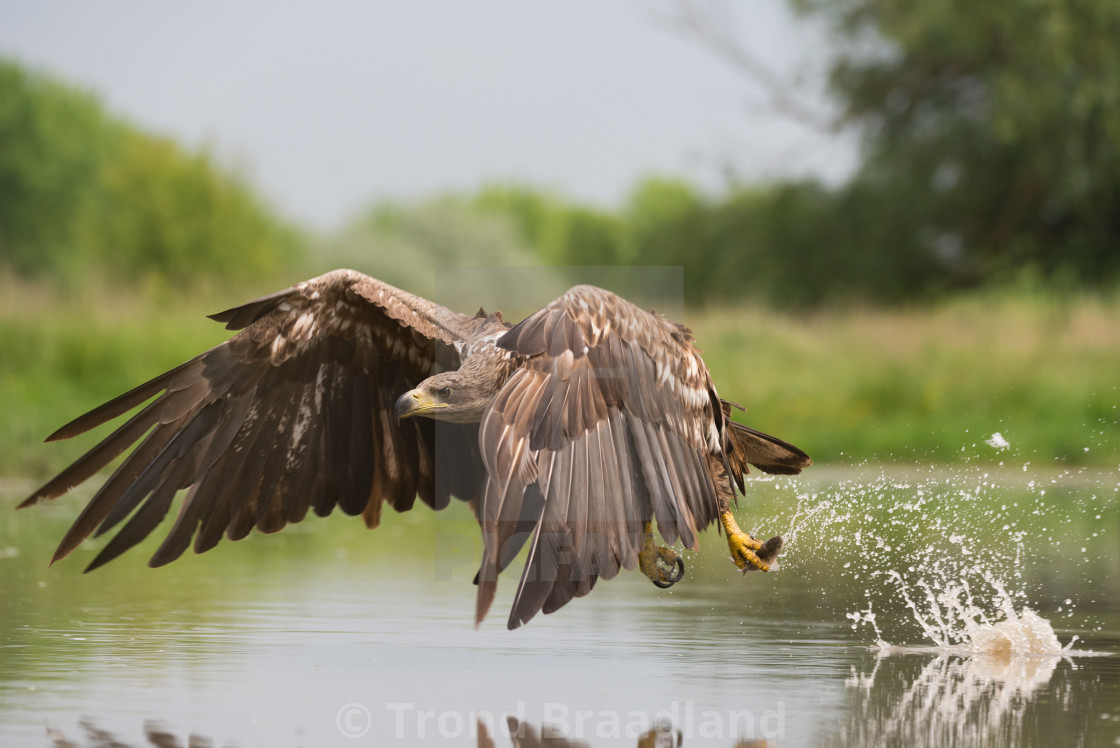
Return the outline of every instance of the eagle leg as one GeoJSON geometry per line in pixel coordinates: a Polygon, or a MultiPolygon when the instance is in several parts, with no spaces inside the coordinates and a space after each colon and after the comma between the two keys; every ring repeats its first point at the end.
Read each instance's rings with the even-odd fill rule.
{"type": "Polygon", "coordinates": [[[643,549],[639,554],[639,564],[643,573],[659,588],[668,588],[684,577],[684,563],[680,555],[670,548],[654,544],[652,530],[652,523],[647,521],[644,525],[645,539],[643,549]]]}
{"type": "Polygon", "coordinates": [[[742,572],[753,571],[774,571],[778,569],[777,557],[783,546],[783,539],[777,535],[762,543],[749,534],[741,530],[730,511],[724,510],[719,517],[727,536],[731,559],[742,572]]]}

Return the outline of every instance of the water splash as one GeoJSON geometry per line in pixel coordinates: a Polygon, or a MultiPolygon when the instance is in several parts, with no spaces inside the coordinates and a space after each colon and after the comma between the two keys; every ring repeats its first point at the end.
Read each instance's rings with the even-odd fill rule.
{"type": "Polygon", "coordinates": [[[916,602],[902,577],[897,571],[888,571],[884,575],[897,585],[899,596],[926,638],[933,643],[932,647],[894,645],[885,640],[870,605],[867,610],[848,613],[847,617],[853,621],[853,629],[864,623],[872,628],[876,637],[875,647],[882,651],[932,651],[963,655],[982,655],[998,658],[1061,656],[1068,654],[1078,638],[1075,634],[1063,647],[1050,623],[1026,606],[1016,609],[1011,596],[999,581],[989,575],[985,578],[996,595],[994,601],[976,602],[967,582],[949,583],[942,591],[935,590],[925,578],[916,582],[923,596],[916,602]],[[993,614],[990,609],[993,603],[997,612],[993,614]]]}
{"type": "Polygon", "coordinates": [[[992,434],[990,438],[985,441],[986,444],[998,450],[1003,450],[1009,448],[1010,444],[1002,434],[997,431],[992,434]]]}
{"type": "MultiPolygon", "coordinates": [[[[1076,637],[1062,646],[1050,622],[1031,609],[1031,596],[1041,597],[1039,579],[1090,561],[1087,549],[1061,548],[1061,537],[1075,513],[1084,518],[1084,511],[1048,496],[1048,490],[1080,479],[1074,471],[1042,474],[1027,465],[1023,473],[982,468],[913,470],[907,474],[882,474],[839,481],[835,490],[800,493],[791,517],[766,520],[771,525],[787,526],[786,567],[796,573],[798,556],[825,560],[830,577],[821,586],[831,590],[841,585],[861,585],[865,606],[846,613],[854,630],[869,629],[874,635],[874,646],[881,650],[925,649],[948,653],[1004,657],[1067,656],[1076,637]],[[898,645],[890,641],[915,642],[919,638],[924,644],[898,645]]],[[[1069,618],[1077,606],[1070,598],[1056,608],[1069,618]]],[[[1092,529],[1093,539],[1106,530],[1103,524],[1092,529]]]]}
{"type": "Polygon", "coordinates": [[[1120,472],[1042,469],[1029,465],[914,469],[892,472],[850,470],[847,480],[827,476],[817,485],[809,474],[791,490],[797,499],[779,515],[759,520],[759,525],[788,527],[785,568],[822,592],[820,605],[843,613],[857,635],[872,644],[873,656],[853,666],[845,683],[846,715],[821,745],[1020,745],[1034,742],[1040,693],[1070,709],[1077,698],[1069,687],[1053,690],[1051,680],[1081,669],[1081,658],[1096,653],[1073,649],[1078,636],[1058,635],[1050,620],[1062,617],[1070,627],[1093,626],[1068,589],[1110,588],[1112,584],[1089,586],[1083,580],[1110,577],[1112,550],[1108,533],[1115,532],[1120,472]]]}

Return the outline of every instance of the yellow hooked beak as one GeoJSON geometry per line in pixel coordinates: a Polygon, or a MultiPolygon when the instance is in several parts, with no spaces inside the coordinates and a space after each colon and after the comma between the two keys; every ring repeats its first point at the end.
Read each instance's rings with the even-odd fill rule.
{"type": "Polygon", "coordinates": [[[430,395],[418,389],[413,389],[402,395],[395,404],[394,411],[398,419],[424,414],[437,409],[449,407],[447,403],[441,402],[430,395]]]}

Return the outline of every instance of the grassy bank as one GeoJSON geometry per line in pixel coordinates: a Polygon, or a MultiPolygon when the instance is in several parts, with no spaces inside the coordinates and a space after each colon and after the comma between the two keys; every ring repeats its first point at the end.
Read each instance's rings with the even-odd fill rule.
{"type": "MultiPolygon", "coordinates": [[[[802,445],[819,462],[1007,461],[1115,466],[1120,460],[1120,299],[1061,299],[988,293],[918,310],[837,310],[798,317],[747,307],[689,314],[688,318],[723,396],[749,406],[743,420],[802,445]],[[1010,450],[998,452],[983,442],[997,430],[1011,442],[1010,450]]],[[[93,292],[83,298],[63,298],[40,288],[0,282],[0,475],[42,479],[91,444],[90,440],[44,446],[41,439],[69,419],[222,340],[226,331],[203,316],[271,289],[260,288],[214,298],[175,298],[174,291],[152,294],[93,292]]]]}
{"type": "Polygon", "coordinates": [[[220,301],[195,297],[175,298],[173,290],[161,294],[166,302],[155,302],[156,294],[128,288],[116,293],[106,290],[92,291],[78,299],[41,287],[0,280],[0,401],[3,405],[0,421],[0,475],[44,478],[95,442],[88,438],[43,446],[45,436],[76,416],[223,340],[227,335],[222,326],[205,319],[205,315],[225,308],[220,301]]]}
{"type": "Polygon", "coordinates": [[[729,310],[697,317],[691,323],[722,394],[729,399],[741,398],[750,411],[743,419],[793,439],[821,461],[943,462],[964,460],[1052,462],[1116,466],[1120,461],[1120,300],[1095,298],[1061,299],[992,293],[950,300],[925,309],[823,311],[808,317],[790,318],[759,310],[729,310]],[[1002,453],[984,443],[997,430],[1012,444],[1002,453]]]}

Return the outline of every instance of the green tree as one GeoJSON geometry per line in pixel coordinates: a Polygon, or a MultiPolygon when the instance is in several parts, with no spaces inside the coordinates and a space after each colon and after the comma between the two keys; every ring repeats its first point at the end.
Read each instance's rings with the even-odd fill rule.
{"type": "Polygon", "coordinates": [[[21,272],[62,271],[76,248],[75,220],[96,199],[98,174],[119,139],[123,127],[105,116],[97,99],[44,76],[32,74],[15,63],[0,60],[0,264],[21,272]]]}
{"type": "Polygon", "coordinates": [[[522,232],[524,227],[507,213],[492,206],[483,211],[473,205],[473,200],[454,197],[442,197],[405,204],[378,203],[356,215],[342,230],[320,242],[316,249],[312,272],[324,272],[337,267],[348,267],[364,272],[428,298],[441,298],[449,286],[455,285],[455,266],[509,266],[530,265],[537,262],[522,232]]]}
{"type": "Polygon", "coordinates": [[[885,229],[872,236],[878,255],[906,254],[904,266],[929,272],[934,283],[970,285],[1030,266],[1050,276],[1066,273],[1088,281],[1120,276],[1120,62],[1120,5],[1112,0],[994,0],[986,3],[940,0],[917,4],[895,0],[793,0],[801,10],[829,20],[839,44],[830,84],[847,120],[864,131],[865,165],[840,198],[866,216],[871,211],[855,204],[870,200],[885,229]]]}
{"type": "Polygon", "coordinates": [[[81,283],[100,273],[119,279],[187,283],[216,280],[236,281],[277,272],[300,258],[300,238],[290,226],[278,219],[239,175],[217,163],[206,150],[190,151],[167,139],[147,134],[106,112],[94,96],[9,61],[0,60],[0,270],[81,283]]]}
{"type": "Polygon", "coordinates": [[[541,248],[549,224],[556,213],[563,209],[563,201],[558,197],[528,186],[515,184],[490,184],[482,187],[469,201],[472,207],[484,213],[501,215],[512,221],[519,235],[530,247],[541,248]]]}
{"type": "Polygon", "coordinates": [[[552,214],[550,220],[545,224],[540,246],[543,259],[549,264],[587,266],[620,264],[624,263],[621,223],[617,217],[606,211],[586,206],[568,205],[552,214]]]}
{"type": "Polygon", "coordinates": [[[499,184],[483,187],[468,203],[483,214],[500,215],[510,220],[525,243],[536,251],[539,260],[552,265],[611,265],[625,262],[624,252],[623,227],[619,217],[607,211],[574,203],[556,194],[522,185],[499,184]]]}
{"type": "Polygon", "coordinates": [[[109,270],[117,277],[189,283],[205,275],[246,278],[262,275],[276,275],[299,256],[294,232],[276,220],[249,186],[236,176],[220,168],[206,151],[188,152],[170,140],[132,132],[123,139],[112,160],[105,163],[100,173],[98,196],[80,222],[83,244],[100,269],[109,270]]]}

